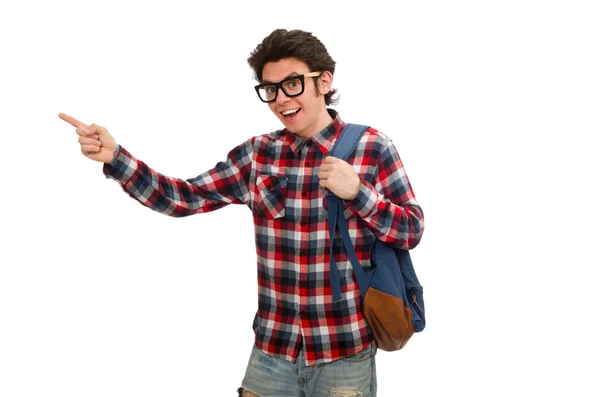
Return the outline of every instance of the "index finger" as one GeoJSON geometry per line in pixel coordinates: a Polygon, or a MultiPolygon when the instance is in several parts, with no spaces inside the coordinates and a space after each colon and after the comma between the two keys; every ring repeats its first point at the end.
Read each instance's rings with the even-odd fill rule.
{"type": "Polygon", "coordinates": [[[72,125],[72,126],[77,127],[89,127],[86,124],[70,116],[63,113],[59,113],[58,117],[72,125]]]}

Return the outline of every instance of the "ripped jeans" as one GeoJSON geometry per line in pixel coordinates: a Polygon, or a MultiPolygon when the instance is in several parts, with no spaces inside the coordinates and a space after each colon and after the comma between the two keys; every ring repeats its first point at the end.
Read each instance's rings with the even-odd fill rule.
{"type": "Polygon", "coordinates": [[[241,397],[243,391],[250,392],[260,397],[376,397],[377,384],[376,379],[375,357],[377,348],[375,342],[352,356],[327,363],[319,364],[315,366],[306,366],[303,348],[295,363],[269,356],[258,348],[253,347],[242,386],[238,391],[241,397]]]}

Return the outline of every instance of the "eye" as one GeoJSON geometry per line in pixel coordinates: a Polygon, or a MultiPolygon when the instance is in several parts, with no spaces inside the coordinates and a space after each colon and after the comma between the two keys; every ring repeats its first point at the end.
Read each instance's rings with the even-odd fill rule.
{"type": "Polygon", "coordinates": [[[270,95],[275,93],[275,86],[269,85],[271,86],[264,86],[263,88],[265,92],[265,93],[270,95]]]}

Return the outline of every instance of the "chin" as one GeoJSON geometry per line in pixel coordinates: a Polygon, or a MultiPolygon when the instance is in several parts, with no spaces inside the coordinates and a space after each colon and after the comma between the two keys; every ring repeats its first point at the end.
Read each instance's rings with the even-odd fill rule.
{"type": "Polygon", "coordinates": [[[302,127],[295,123],[294,123],[290,125],[288,124],[284,126],[289,130],[287,131],[289,131],[295,134],[299,134],[300,133],[304,130],[302,127]]]}
{"type": "Polygon", "coordinates": [[[296,121],[291,121],[280,119],[283,125],[291,132],[295,132],[300,129],[299,127],[299,123],[296,121]]]}

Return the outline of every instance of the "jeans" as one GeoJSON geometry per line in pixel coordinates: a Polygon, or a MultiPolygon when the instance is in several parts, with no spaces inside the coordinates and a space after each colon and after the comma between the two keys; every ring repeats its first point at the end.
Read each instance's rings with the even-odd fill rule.
{"type": "Polygon", "coordinates": [[[303,349],[301,350],[295,364],[283,359],[271,357],[254,346],[248,364],[239,394],[241,397],[243,389],[261,397],[376,397],[376,370],[375,365],[376,345],[373,343],[354,355],[331,362],[319,364],[312,366],[306,366],[303,349]]]}

